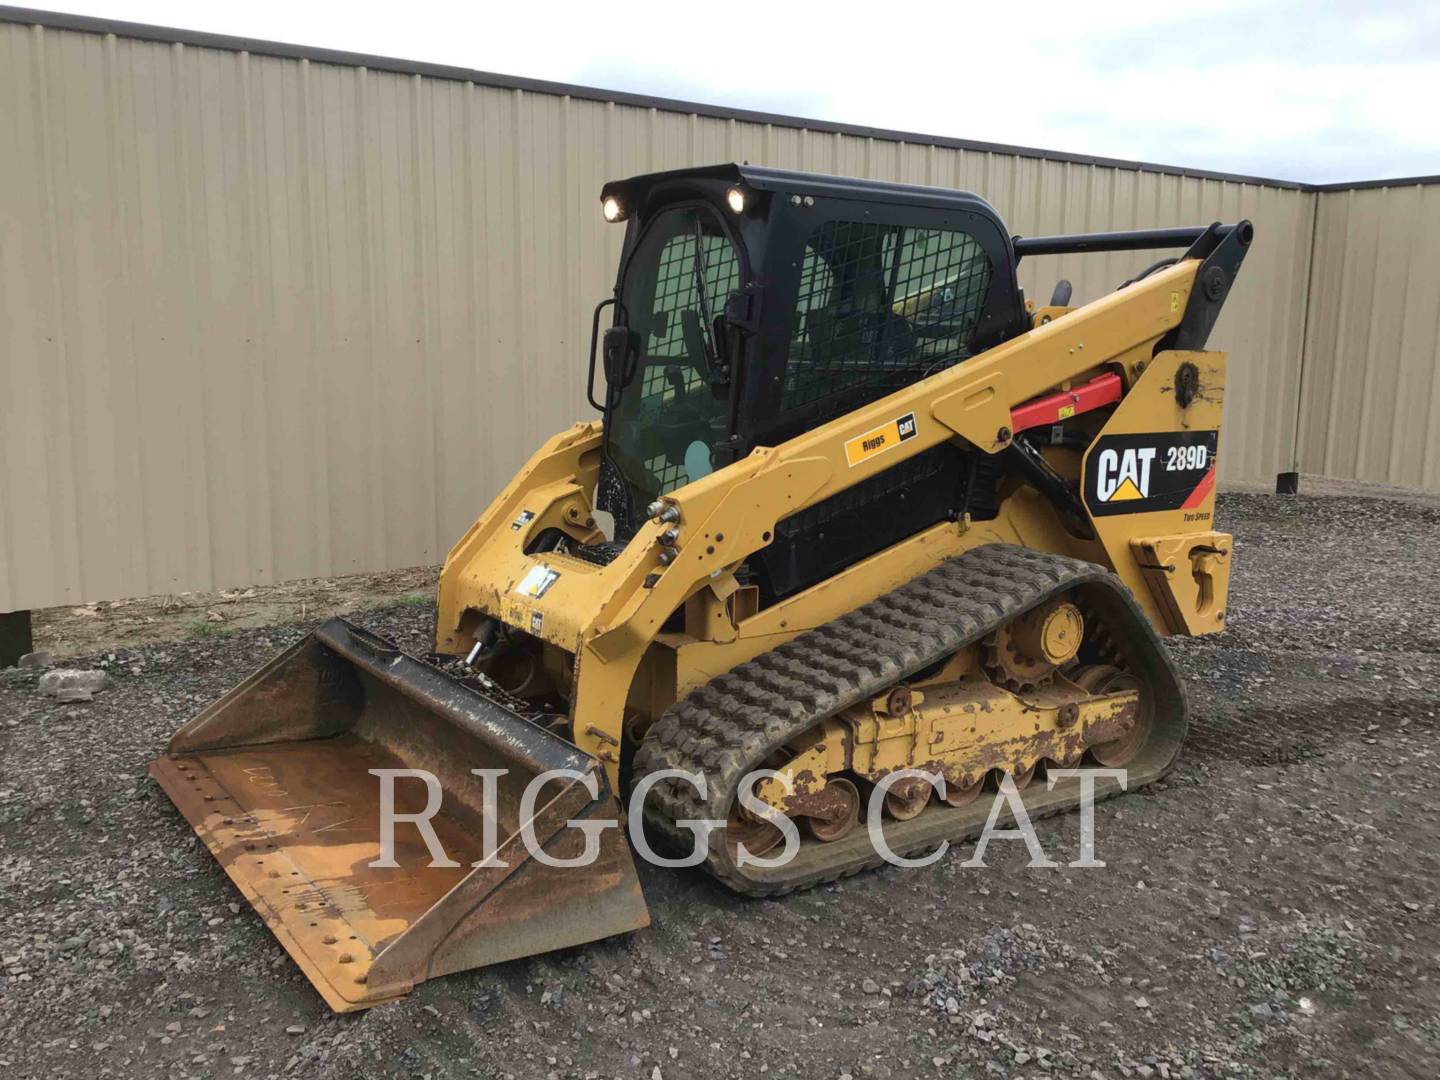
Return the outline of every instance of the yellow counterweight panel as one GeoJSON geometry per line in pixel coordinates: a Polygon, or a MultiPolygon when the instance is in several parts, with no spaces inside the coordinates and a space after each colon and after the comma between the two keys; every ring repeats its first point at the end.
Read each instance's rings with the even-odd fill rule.
{"type": "Polygon", "coordinates": [[[1229,578],[1230,535],[1213,531],[1215,488],[1225,389],[1226,354],[1218,352],[1161,351],[1147,364],[1085,455],[1083,495],[1108,562],[1136,596],[1156,626],[1175,634],[1201,634],[1222,630],[1229,578]]]}

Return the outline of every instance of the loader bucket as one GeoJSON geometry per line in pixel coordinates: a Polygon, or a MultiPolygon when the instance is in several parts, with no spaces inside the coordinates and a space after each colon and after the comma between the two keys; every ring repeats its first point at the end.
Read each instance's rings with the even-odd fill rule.
{"type": "MultiPolygon", "coordinates": [[[[390,1000],[432,977],[574,945],[643,927],[650,921],[622,828],[603,830],[597,859],[585,866],[553,867],[528,854],[535,849],[554,859],[574,858],[585,849],[585,835],[571,821],[619,817],[600,762],[507,707],[341,619],[332,619],[237,686],[178,731],[150,772],[333,1010],[352,1011],[390,1000]],[[440,808],[428,821],[449,865],[432,865],[432,850],[416,823],[394,824],[393,866],[375,866],[381,855],[381,779],[375,769],[424,769],[439,780],[440,808]],[[595,778],[597,798],[579,778],[552,779],[544,785],[529,817],[531,842],[521,833],[521,795],[533,777],[556,768],[595,778]],[[483,782],[471,769],[505,769],[491,802],[495,859],[483,867],[486,812],[483,782]]],[[[432,797],[424,777],[402,776],[392,779],[395,816],[426,812],[432,797]]]]}

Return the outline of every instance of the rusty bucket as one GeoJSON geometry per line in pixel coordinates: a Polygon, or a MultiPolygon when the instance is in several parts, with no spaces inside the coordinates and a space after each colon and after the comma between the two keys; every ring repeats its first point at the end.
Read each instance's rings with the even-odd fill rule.
{"type": "Polygon", "coordinates": [[[179,730],[149,771],[330,1006],[337,1011],[360,1010],[402,995],[425,979],[594,940],[646,926],[649,918],[622,828],[601,831],[598,857],[584,866],[552,866],[529,854],[538,850],[553,859],[573,859],[586,849],[580,821],[619,817],[602,765],[562,738],[342,619],[332,619],[260,669],[179,730]],[[392,866],[381,860],[381,803],[387,785],[394,803],[392,866]],[[522,794],[535,776],[566,769],[571,775],[546,781],[523,822],[522,794]],[[471,769],[505,769],[486,798],[485,780],[471,769]],[[424,770],[436,783],[417,773],[385,778],[371,770],[424,770]],[[429,835],[404,815],[427,815],[429,835]]]}

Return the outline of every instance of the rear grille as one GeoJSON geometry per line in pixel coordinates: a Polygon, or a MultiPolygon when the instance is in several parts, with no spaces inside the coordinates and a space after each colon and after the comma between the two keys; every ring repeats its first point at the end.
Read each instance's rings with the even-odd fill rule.
{"type": "Polygon", "coordinates": [[[917,455],[907,462],[870,478],[778,523],[775,531],[780,537],[788,539],[816,529],[839,516],[857,511],[872,504],[888,492],[898,489],[906,489],[939,473],[945,465],[944,447],[937,447],[917,455]]]}

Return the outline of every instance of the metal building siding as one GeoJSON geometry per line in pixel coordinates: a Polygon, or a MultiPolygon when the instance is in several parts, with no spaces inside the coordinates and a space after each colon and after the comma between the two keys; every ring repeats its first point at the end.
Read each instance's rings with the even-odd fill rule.
{"type": "Polygon", "coordinates": [[[1300,470],[1332,477],[1440,490],[1440,273],[1440,185],[1415,185],[1321,193],[1317,216],[1315,268],[1311,286],[1299,455],[1300,470]]]}
{"type": "MultiPolygon", "coordinates": [[[[436,562],[542,438],[588,413],[583,384],[591,305],[608,292],[622,232],[602,222],[595,197],[605,178],[725,159],[967,188],[984,193],[1018,234],[1255,218],[1259,238],[1213,343],[1233,353],[1224,476],[1260,481],[1289,466],[1313,193],[698,114],[303,59],[0,22],[0,144],[16,150],[0,158],[0,611],[436,562]]],[[[1071,275],[1081,300],[1102,294],[1148,261],[1146,254],[1026,260],[1028,294],[1045,301],[1056,276],[1071,275]]]]}

